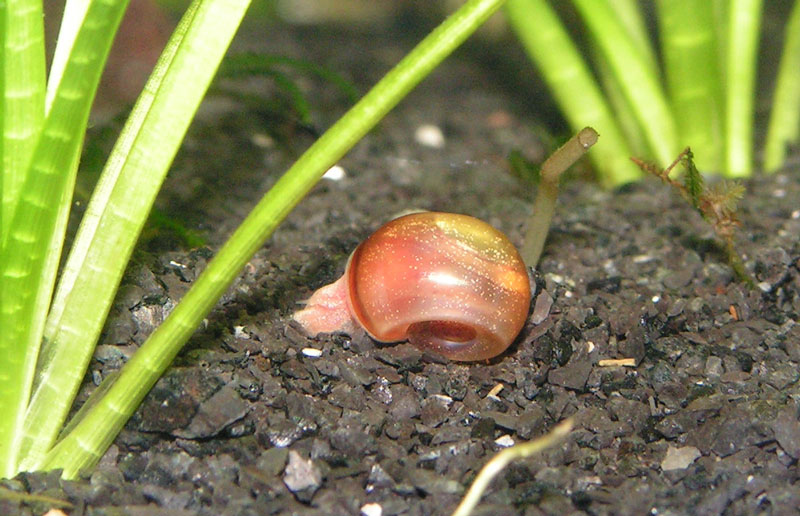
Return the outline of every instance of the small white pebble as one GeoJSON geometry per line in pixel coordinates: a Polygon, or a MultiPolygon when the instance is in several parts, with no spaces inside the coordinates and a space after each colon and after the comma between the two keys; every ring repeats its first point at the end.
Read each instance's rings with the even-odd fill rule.
{"type": "Polygon", "coordinates": [[[453,400],[450,396],[438,394],[435,394],[431,397],[438,400],[444,404],[444,405],[449,407],[451,403],[452,404],[453,400]]]}
{"type": "Polygon", "coordinates": [[[651,302],[655,304],[659,302],[661,299],[662,298],[658,295],[653,295],[651,299],[651,302]]]}
{"type": "Polygon", "coordinates": [[[172,260],[170,260],[169,263],[172,266],[178,268],[185,269],[186,267],[187,266],[179,262],[172,260]]]}
{"type": "Polygon", "coordinates": [[[651,261],[654,260],[654,256],[647,254],[642,254],[633,257],[633,262],[637,264],[646,263],[651,261]]]}
{"type": "Polygon", "coordinates": [[[445,138],[443,132],[438,126],[431,124],[424,124],[416,128],[414,136],[415,141],[421,145],[432,148],[440,149],[444,147],[445,143],[445,138]]]}
{"type": "Polygon", "coordinates": [[[505,434],[494,441],[496,445],[500,446],[505,448],[513,446],[515,442],[511,436],[507,434],[505,434]]]}
{"type": "Polygon", "coordinates": [[[757,284],[758,288],[764,292],[768,292],[772,289],[770,283],[766,282],[761,282],[757,284]]]}
{"type": "Polygon", "coordinates": [[[587,353],[591,353],[595,348],[596,347],[593,341],[587,341],[587,353]]]}
{"type": "Polygon", "coordinates": [[[698,458],[701,456],[701,452],[695,447],[689,446],[677,448],[669,446],[665,456],[660,465],[662,470],[665,471],[684,470],[698,458]]]}
{"type": "Polygon", "coordinates": [[[249,335],[245,331],[245,327],[243,326],[234,326],[234,337],[238,339],[249,339],[249,335]]]}
{"type": "Polygon", "coordinates": [[[360,508],[360,512],[362,516],[382,516],[382,506],[377,503],[369,503],[364,505],[360,508]]]}
{"type": "Polygon", "coordinates": [[[256,133],[251,136],[251,142],[256,146],[260,148],[270,148],[274,146],[274,141],[269,135],[262,133],[256,133]]]}
{"type": "Polygon", "coordinates": [[[573,296],[574,295],[572,291],[565,291],[564,296],[566,298],[571,299],[573,296]]]}
{"type": "Polygon", "coordinates": [[[616,275],[618,272],[615,264],[613,260],[609,259],[608,259],[603,262],[603,268],[605,272],[609,275],[616,275]]]}
{"type": "Polygon", "coordinates": [[[786,195],[786,191],[783,189],[777,189],[772,192],[773,197],[778,198],[784,198],[786,195]]]}
{"type": "Polygon", "coordinates": [[[318,2],[318,0],[278,0],[274,7],[276,13],[283,20],[293,24],[308,25],[321,22],[325,20],[326,12],[323,2],[318,2]]]}
{"type": "Polygon", "coordinates": [[[347,174],[345,169],[339,165],[334,165],[324,173],[323,178],[333,181],[339,181],[345,178],[347,174]]]}
{"type": "Polygon", "coordinates": [[[302,349],[302,354],[309,357],[316,358],[320,357],[322,354],[322,350],[314,348],[307,347],[302,349]]]}
{"type": "Polygon", "coordinates": [[[797,220],[795,219],[800,219],[800,210],[796,210],[791,213],[791,218],[797,220]]]}

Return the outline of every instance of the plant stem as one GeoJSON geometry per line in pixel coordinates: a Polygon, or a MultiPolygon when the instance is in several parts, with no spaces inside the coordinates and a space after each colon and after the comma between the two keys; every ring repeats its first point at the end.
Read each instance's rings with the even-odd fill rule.
{"type": "Polygon", "coordinates": [[[544,163],[541,168],[541,180],[533,206],[533,210],[527,224],[527,230],[521,252],[523,259],[528,266],[535,268],[540,259],[555,209],[558,192],[559,176],[582,156],[597,142],[598,134],[594,129],[587,127],[574,136],[552,154],[544,163]]]}
{"type": "Polygon", "coordinates": [[[98,460],[144,397],[247,262],[294,207],[330,167],[339,159],[417,84],[494,12],[502,5],[503,0],[470,0],[430,34],[394,68],[359,102],[338,121],[284,174],[247,217],[197,279],[182,301],[126,364],[106,394],[51,451],[44,465],[48,469],[63,468],[65,478],[72,478],[98,460]]]}

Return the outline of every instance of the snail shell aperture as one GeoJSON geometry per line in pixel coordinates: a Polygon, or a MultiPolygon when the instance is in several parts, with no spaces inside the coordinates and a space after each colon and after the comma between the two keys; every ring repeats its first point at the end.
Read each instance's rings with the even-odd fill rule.
{"type": "Polygon", "coordinates": [[[349,259],[345,274],[340,280],[317,291],[308,301],[307,307],[293,315],[309,334],[349,330],[356,322],[374,339],[383,342],[408,341],[419,348],[432,350],[454,360],[467,361],[487,359],[502,353],[513,341],[525,323],[530,305],[531,294],[527,270],[517,250],[505,235],[484,222],[466,215],[435,212],[423,212],[400,217],[385,224],[358,246],[349,259]]]}

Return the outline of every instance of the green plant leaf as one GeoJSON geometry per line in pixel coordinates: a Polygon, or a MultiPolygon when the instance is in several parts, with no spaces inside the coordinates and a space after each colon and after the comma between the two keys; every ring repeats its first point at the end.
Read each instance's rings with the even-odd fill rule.
{"type": "Polygon", "coordinates": [[[784,34],[784,45],[777,78],[767,133],[765,146],[764,169],[768,172],[774,172],[782,165],[785,159],[787,145],[800,139],[800,1],[795,1],[784,34]]]}
{"type": "Polygon", "coordinates": [[[3,85],[3,103],[1,121],[3,140],[0,144],[2,161],[2,172],[0,190],[2,194],[2,203],[0,217],[0,246],[6,236],[17,204],[33,150],[44,121],[45,57],[42,5],[40,0],[6,0],[4,8],[0,7],[4,15],[0,21],[3,25],[0,31],[2,35],[3,54],[0,60],[3,85]]]}
{"type": "Polygon", "coordinates": [[[639,178],[639,171],[628,160],[630,151],[614,117],[586,64],[558,18],[545,0],[509,0],[506,6],[506,13],[516,34],[530,58],[534,61],[571,126],[576,132],[587,125],[595,127],[602,137],[590,155],[602,181],[608,186],[618,185],[639,178]]]}
{"type": "Polygon", "coordinates": [[[745,177],[752,174],[754,92],[757,69],[756,64],[762,8],[762,0],[731,0],[728,12],[729,16],[727,27],[728,31],[726,55],[725,102],[726,102],[725,153],[724,174],[733,177],[745,177]]]}
{"type": "Polygon", "coordinates": [[[701,174],[695,164],[693,153],[688,148],[682,160],[684,164],[686,172],[684,179],[684,184],[690,204],[697,210],[701,211],[700,202],[700,198],[704,191],[704,182],[701,174]]]}
{"type": "Polygon", "coordinates": [[[100,178],[64,269],[47,322],[39,385],[32,399],[26,424],[23,469],[37,468],[43,456],[52,445],[77,391],[128,260],[162,182],[187,129],[244,14],[249,0],[197,1],[191,5],[176,29],[131,114],[100,178]]]}
{"type": "Polygon", "coordinates": [[[722,137],[723,115],[721,76],[718,64],[718,45],[714,24],[713,6],[711,2],[698,2],[691,0],[659,0],[658,7],[661,42],[670,97],[678,124],[681,145],[691,145],[699,167],[705,171],[718,172],[722,170],[722,137]]]}
{"type": "MultiPolygon", "coordinates": [[[[429,35],[311,147],[278,181],[262,199],[217,254],[169,316],[131,358],[106,394],[51,451],[42,465],[46,468],[63,468],[65,477],[70,478],[97,461],[152,386],[166,369],[187,340],[251,257],[292,209],[331,166],[365,135],[374,125],[502,4],[504,0],[470,0],[429,35]]],[[[209,22],[219,31],[219,18],[236,7],[244,9],[247,0],[206,1],[196,15],[201,21],[199,29],[209,22]]]]}
{"type": "Polygon", "coordinates": [[[657,75],[653,74],[645,54],[637,45],[608,4],[607,0],[572,0],[593,35],[604,57],[609,64],[643,131],[645,139],[658,162],[662,165],[668,163],[676,153],[677,143],[677,133],[674,118],[657,75]]]}
{"type": "Polygon", "coordinates": [[[0,419],[0,473],[7,475],[15,472],[23,419],[30,392],[46,314],[63,237],[65,207],[70,204],[75,169],[87,122],[90,107],[108,51],[126,5],[126,0],[94,0],[87,11],[85,22],[79,31],[32,155],[19,200],[12,216],[0,261],[0,281],[3,287],[0,293],[0,357],[4,374],[0,376],[0,399],[4,400],[4,417],[0,419]]]}

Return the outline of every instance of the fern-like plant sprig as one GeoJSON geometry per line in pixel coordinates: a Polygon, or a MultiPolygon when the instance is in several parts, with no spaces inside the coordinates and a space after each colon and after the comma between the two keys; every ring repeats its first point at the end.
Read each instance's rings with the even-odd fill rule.
{"type": "Polygon", "coordinates": [[[737,278],[752,287],[753,281],[747,272],[740,255],[735,246],[736,231],[741,225],[736,212],[738,201],[744,196],[745,188],[739,181],[725,180],[709,185],[696,167],[691,149],[687,146],[674,161],[664,168],[637,158],[630,159],[644,171],[655,176],[678,192],[711,226],[715,233],[722,241],[727,260],[737,278]],[[678,164],[684,165],[683,181],[671,177],[671,173],[678,164]]]}

